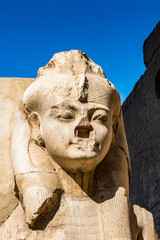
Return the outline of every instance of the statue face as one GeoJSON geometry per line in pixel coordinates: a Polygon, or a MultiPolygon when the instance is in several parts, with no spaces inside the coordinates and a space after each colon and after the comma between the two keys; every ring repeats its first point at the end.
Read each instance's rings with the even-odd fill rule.
{"type": "Polygon", "coordinates": [[[63,168],[68,171],[75,172],[79,170],[83,172],[91,171],[103,160],[109,149],[112,139],[112,119],[110,109],[103,105],[89,102],[85,103],[81,103],[81,102],[77,100],[70,102],[62,102],[58,104],[53,104],[42,114],[41,119],[41,124],[42,134],[45,142],[46,148],[53,159],[63,168]]]}

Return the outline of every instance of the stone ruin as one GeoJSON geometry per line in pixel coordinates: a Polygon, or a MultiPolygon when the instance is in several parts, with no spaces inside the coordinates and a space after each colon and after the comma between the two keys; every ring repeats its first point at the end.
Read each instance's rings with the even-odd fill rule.
{"type": "Polygon", "coordinates": [[[132,180],[130,190],[130,199],[132,203],[135,203],[147,209],[152,212],[154,217],[156,228],[160,236],[160,21],[143,44],[144,63],[147,69],[141,77],[125,101],[122,106],[125,128],[129,148],[132,170],[132,180]]]}

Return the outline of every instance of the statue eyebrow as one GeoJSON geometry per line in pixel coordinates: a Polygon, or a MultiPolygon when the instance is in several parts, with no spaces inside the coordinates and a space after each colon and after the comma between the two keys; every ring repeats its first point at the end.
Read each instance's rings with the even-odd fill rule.
{"type": "Polygon", "coordinates": [[[65,108],[75,111],[77,111],[77,108],[73,105],[69,104],[62,102],[64,103],[60,103],[52,106],[51,109],[59,108],[63,107],[61,108],[65,108]]]}
{"type": "Polygon", "coordinates": [[[111,114],[110,109],[106,107],[96,107],[90,110],[94,111],[93,110],[95,111],[98,110],[104,110],[107,114],[111,114]]]}

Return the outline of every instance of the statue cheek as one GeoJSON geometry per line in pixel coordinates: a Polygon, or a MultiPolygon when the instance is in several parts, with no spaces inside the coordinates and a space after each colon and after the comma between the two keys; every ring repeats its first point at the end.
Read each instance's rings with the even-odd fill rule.
{"type": "Polygon", "coordinates": [[[96,134],[96,140],[99,142],[103,143],[105,141],[110,141],[112,137],[111,125],[110,127],[110,125],[106,126],[102,124],[96,124],[92,125],[94,126],[96,134]]]}

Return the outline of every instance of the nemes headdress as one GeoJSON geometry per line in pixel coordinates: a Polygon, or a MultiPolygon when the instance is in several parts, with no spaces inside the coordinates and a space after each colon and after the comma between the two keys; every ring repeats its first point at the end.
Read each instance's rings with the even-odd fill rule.
{"type": "Polygon", "coordinates": [[[40,110],[42,105],[44,106],[45,102],[52,96],[53,101],[65,101],[69,99],[71,101],[79,100],[82,102],[91,102],[100,103],[106,105],[107,103],[106,98],[110,97],[113,106],[120,104],[119,95],[112,83],[108,81],[101,67],[96,64],[83,53],[77,50],[73,50],[68,52],[61,52],[54,55],[53,57],[45,67],[39,69],[37,79],[26,91],[23,98],[23,102],[28,109],[33,111],[35,108],[40,110]],[[77,95],[75,100],[72,96],[72,91],[76,91],[77,95]],[[113,102],[116,101],[116,104],[113,102]]]}

